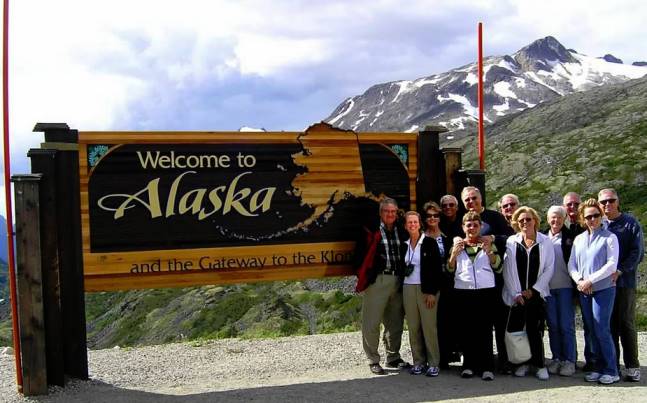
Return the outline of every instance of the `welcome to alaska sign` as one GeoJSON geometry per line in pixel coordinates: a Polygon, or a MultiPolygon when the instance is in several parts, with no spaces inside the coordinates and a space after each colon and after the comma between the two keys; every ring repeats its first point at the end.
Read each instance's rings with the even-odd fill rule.
{"type": "Polygon", "coordinates": [[[337,130],[325,124],[316,124],[304,132],[79,132],[79,154],[84,278],[86,291],[169,287],[352,275],[351,262],[355,240],[364,222],[377,218],[378,200],[385,195],[396,198],[404,209],[416,205],[417,133],[359,133],[337,130]]]}

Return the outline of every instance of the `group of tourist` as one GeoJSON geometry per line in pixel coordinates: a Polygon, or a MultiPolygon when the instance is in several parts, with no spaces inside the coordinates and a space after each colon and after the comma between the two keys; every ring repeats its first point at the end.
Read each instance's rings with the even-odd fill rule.
{"type": "Polygon", "coordinates": [[[515,194],[505,194],[499,201],[499,211],[483,208],[480,190],[469,185],[460,192],[464,210],[454,195],[444,195],[438,203],[431,201],[423,205],[423,215],[409,210],[400,220],[396,201],[387,197],[379,203],[379,220],[373,228],[366,228],[358,241],[355,255],[358,278],[357,291],[363,293],[362,318],[363,346],[372,374],[384,374],[379,352],[380,325],[384,326],[383,338],[387,368],[435,377],[451,363],[462,361],[461,377],[470,378],[476,375],[487,381],[493,380],[496,372],[522,377],[532,370],[538,379],[547,381],[552,373],[570,377],[576,372],[575,301],[579,302],[584,326],[584,372],[586,381],[610,384],[620,381],[620,354],[624,362],[624,380],[637,382],[641,379],[635,320],[637,266],[644,256],[643,232],[637,219],[619,210],[620,200],[615,189],[602,189],[597,197],[582,201],[577,193],[569,192],[564,196],[562,205],[551,206],[546,213],[547,229],[541,232],[541,218],[535,209],[522,205],[515,194]],[[506,352],[505,333],[525,330],[530,348],[530,359],[512,365],[506,352]],[[413,364],[404,361],[399,354],[405,316],[407,321],[413,364]],[[543,334],[547,325],[552,359],[545,361],[543,334]],[[497,362],[492,342],[496,342],[497,362]]]}

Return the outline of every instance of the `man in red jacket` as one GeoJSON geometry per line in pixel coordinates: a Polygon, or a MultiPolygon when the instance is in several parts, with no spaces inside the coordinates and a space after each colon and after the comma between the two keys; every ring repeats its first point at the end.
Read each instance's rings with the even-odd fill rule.
{"type": "Polygon", "coordinates": [[[358,278],[357,291],[363,293],[362,316],[362,329],[363,347],[372,373],[380,375],[386,373],[380,364],[380,356],[378,350],[380,334],[380,324],[384,325],[384,339],[386,353],[386,366],[397,369],[409,368],[409,364],[402,360],[399,353],[403,328],[404,312],[402,300],[402,278],[403,274],[402,259],[406,236],[397,223],[397,202],[390,198],[384,198],[379,205],[380,222],[376,228],[364,228],[364,235],[358,240],[355,255],[355,262],[358,278]]]}

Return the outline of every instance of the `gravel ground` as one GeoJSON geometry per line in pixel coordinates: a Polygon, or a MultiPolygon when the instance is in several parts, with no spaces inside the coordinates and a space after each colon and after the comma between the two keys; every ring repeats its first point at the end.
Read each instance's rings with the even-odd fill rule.
{"type": "MultiPolygon", "coordinates": [[[[256,340],[231,339],[198,343],[183,343],[133,348],[97,350],[89,352],[90,381],[71,380],[64,388],[52,387],[49,395],[30,399],[16,393],[13,355],[0,355],[0,402],[150,402],[315,401],[390,401],[407,402],[451,400],[554,402],[559,401],[647,401],[647,370],[643,367],[643,380],[638,383],[622,382],[608,387],[584,383],[581,371],[571,378],[554,376],[546,383],[532,377],[520,378],[499,375],[493,382],[484,382],[476,378],[465,380],[458,377],[458,367],[453,367],[435,378],[391,372],[386,376],[371,375],[361,349],[361,335],[356,332],[335,334],[256,340]]],[[[640,360],[647,363],[647,333],[640,333],[640,360]]],[[[411,360],[406,333],[402,349],[404,358],[411,360]]],[[[581,331],[578,335],[580,354],[583,345],[581,331]]]]}

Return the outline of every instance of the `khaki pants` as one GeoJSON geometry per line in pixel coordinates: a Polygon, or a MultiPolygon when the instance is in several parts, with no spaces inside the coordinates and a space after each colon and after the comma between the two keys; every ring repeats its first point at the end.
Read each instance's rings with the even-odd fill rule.
{"type": "Polygon", "coordinates": [[[421,285],[405,284],[403,287],[403,296],[404,308],[409,330],[409,337],[414,365],[421,365],[438,366],[440,359],[437,326],[437,310],[439,295],[436,293],[436,303],[432,309],[426,307],[424,295],[421,290],[421,285]]]}
{"type": "Polygon", "coordinates": [[[379,274],[375,282],[368,287],[363,293],[362,314],[362,327],[363,347],[369,364],[380,363],[380,356],[378,351],[380,331],[380,324],[383,323],[385,327],[383,337],[386,353],[386,362],[392,362],[400,357],[401,338],[403,329],[404,314],[400,284],[400,279],[396,276],[379,274]]]}

